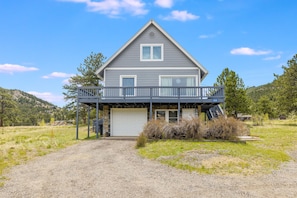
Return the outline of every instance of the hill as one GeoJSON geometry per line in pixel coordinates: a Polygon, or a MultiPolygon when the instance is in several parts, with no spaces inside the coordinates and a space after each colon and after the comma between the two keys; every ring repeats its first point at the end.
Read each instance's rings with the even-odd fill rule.
{"type": "MultiPolygon", "coordinates": [[[[4,110],[1,114],[6,113],[6,116],[10,113],[13,114],[14,118],[13,121],[6,121],[6,125],[36,125],[42,120],[49,123],[51,119],[58,111],[59,113],[61,109],[58,107],[33,95],[23,91],[15,89],[10,90],[6,89],[0,87],[0,95],[6,94],[10,101],[10,107],[6,105],[10,112],[5,112],[4,110]]],[[[5,115],[1,115],[4,117],[5,115]]]]}
{"type": "Polygon", "coordinates": [[[272,100],[274,99],[275,87],[273,82],[263,85],[257,86],[257,87],[255,86],[247,88],[247,95],[255,102],[257,102],[262,96],[266,96],[270,99],[272,100]]]}

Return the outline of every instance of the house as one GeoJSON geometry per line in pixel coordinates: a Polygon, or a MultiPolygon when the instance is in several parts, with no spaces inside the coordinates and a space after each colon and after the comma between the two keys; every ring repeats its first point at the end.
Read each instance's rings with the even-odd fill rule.
{"type": "MultiPolygon", "coordinates": [[[[183,118],[195,117],[199,116],[202,112],[206,112],[210,119],[222,111],[217,105],[224,102],[224,87],[201,86],[201,82],[209,72],[184,49],[166,32],[155,21],[151,20],[146,24],[125,44],[111,57],[107,61],[96,73],[104,81],[104,87],[79,87],[77,105],[84,104],[90,106],[95,107],[97,111],[102,110],[103,116],[99,119],[103,119],[103,134],[108,134],[111,136],[138,136],[147,121],[153,119],[160,119],[171,123],[178,122],[183,118]]],[[[77,123],[77,138],[78,136],[78,121],[77,123]]],[[[77,111],[77,120],[79,115],[77,111]]],[[[96,126],[97,134],[98,130],[96,126]]]]}

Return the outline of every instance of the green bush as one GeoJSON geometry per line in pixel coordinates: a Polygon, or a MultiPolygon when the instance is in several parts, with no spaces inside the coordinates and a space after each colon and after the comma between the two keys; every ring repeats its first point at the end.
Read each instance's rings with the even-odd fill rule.
{"type": "Polygon", "coordinates": [[[136,146],[136,148],[145,147],[147,141],[147,137],[143,134],[145,133],[141,133],[138,137],[137,140],[135,148],[136,146]]]}
{"type": "Polygon", "coordinates": [[[256,114],[258,115],[253,115],[252,117],[252,121],[254,126],[263,126],[264,124],[263,125],[264,117],[263,115],[256,114]]]}

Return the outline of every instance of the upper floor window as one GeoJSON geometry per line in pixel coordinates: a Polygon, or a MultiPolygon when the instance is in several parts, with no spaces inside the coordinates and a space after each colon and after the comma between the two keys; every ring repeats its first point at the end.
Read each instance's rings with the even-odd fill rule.
{"type": "Polygon", "coordinates": [[[163,44],[141,44],[140,49],[141,47],[140,51],[141,57],[140,56],[141,61],[163,61],[163,44]]]}
{"type": "Polygon", "coordinates": [[[134,96],[136,95],[136,91],[134,87],[136,87],[136,75],[121,75],[120,78],[120,85],[122,88],[120,90],[120,95],[123,96],[134,96]]]}

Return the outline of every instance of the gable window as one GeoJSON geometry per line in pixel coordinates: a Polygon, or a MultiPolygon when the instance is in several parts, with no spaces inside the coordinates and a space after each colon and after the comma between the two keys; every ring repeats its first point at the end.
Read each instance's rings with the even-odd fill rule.
{"type": "Polygon", "coordinates": [[[161,87],[168,87],[166,88],[161,88],[160,91],[160,95],[163,96],[177,96],[179,93],[180,95],[181,96],[195,96],[197,95],[197,91],[196,88],[190,88],[197,86],[197,76],[160,76],[160,82],[159,82],[161,87]]]}
{"type": "Polygon", "coordinates": [[[140,50],[141,58],[140,56],[141,61],[163,61],[163,44],[141,44],[140,46],[140,50]]]}
{"type": "Polygon", "coordinates": [[[120,85],[122,88],[120,90],[120,95],[123,96],[134,96],[136,95],[135,91],[136,92],[134,87],[136,87],[136,75],[131,75],[127,76],[121,75],[120,78],[120,85]]]}

